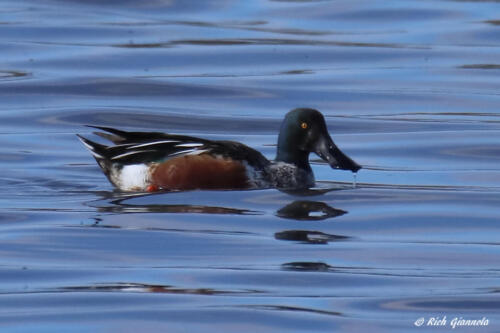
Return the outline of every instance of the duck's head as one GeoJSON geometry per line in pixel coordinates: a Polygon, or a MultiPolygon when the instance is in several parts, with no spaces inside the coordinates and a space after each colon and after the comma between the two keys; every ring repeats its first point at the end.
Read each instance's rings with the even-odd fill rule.
{"type": "Polygon", "coordinates": [[[288,163],[292,163],[306,169],[310,168],[308,160],[309,153],[314,152],[329,164],[333,168],[347,170],[357,172],[361,167],[338,148],[333,141],[328,132],[323,115],[318,110],[307,108],[298,108],[287,113],[281,127],[278,140],[277,156],[276,160],[288,163]]]}

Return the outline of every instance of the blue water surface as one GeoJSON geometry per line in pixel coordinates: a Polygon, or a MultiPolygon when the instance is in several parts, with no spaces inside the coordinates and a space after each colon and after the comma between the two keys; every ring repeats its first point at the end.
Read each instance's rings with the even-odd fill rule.
{"type": "Polygon", "coordinates": [[[487,326],[460,327],[460,332],[498,332],[500,328],[500,231],[500,4],[496,1],[405,0],[401,1],[269,1],[165,1],[3,0],[0,5],[0,313],[0,331],[7,332],[441,332],[452,331],[452,318],[487,319],[487,326]],[[314,107],[324,112],[331,135],[340,148],[364,167],[354,180],[351,172],[333,170],[315,155],[310,155],[318,185],[306,193],[287,193],[272,189],[245,191],[197,191],[145,194],[122,193],[114,189],[74,133],[96,138],[85,124],[111,126],[130,130],[159,131],[241,141],[274,159],[278,130],[285,112],[296,107],[314,107]],[[444,327],[429,325],[429,318],[447,318],[444,327]]]}

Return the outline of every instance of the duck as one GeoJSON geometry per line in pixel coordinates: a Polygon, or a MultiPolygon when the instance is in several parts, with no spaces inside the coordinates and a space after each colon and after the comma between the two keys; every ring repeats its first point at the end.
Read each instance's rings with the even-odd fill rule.
{"type": "Polygon", "coordinates": [[[78,134],[78,138],[90,152],[108,179],[118,190],[132,192],[178,191],[191,190],[232,190],[269,188],[288,189],[306,189],[315,186],[314,175],[309,162],[309,153],[315,153],[334,169],[349,170],[354,173],[358,172],[362,167],[345,154],[337,147],[329,134],[324,117],[318,110],[310,108],[299,108],[289,111],[285,116],[279,131],[276,158],[271,162],[262,153],[240,142],[220,140],[210,140],[191,136],[156,132],[142,132],[126,131],[108,127],[90,125],[86,126],[103,131],[94,133],[114,144],[106,145],[92,141],[78,134]]]}

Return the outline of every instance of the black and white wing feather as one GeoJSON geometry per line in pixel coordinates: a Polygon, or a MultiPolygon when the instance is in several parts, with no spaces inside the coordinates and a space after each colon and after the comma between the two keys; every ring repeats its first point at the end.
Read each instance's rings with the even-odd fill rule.
{"type": "Polygon", "coordinates": [[[98,132],[94,133],[116,144],[112,146],[108,146],[94,142],[88,139],[78,135],[79,138],[97,160],[105,160],[109,163],[118,163],[124,165],[143,163],[158,162],[177,156],[189,154],[200,154],[210,150],[212,141],[188,136],[167,134],[158,132],[129,132],[106,127],[88,126],[99,129],[108,133],[98,132]]]}
{"type": "Polygon", "coordinates": [[[170,134],[158,132],[129,132],[107,127],[93,126],[88,126],[105,132],[95,132],[95,134],[108,140],[116,144],[112,146],[108,146],[97,143],[78,135],[83,144],[87,147],[105,172],[109,172],[111,165],[119,164],[123,165],[140,164],[156,162],[161,162],[174,157],[185,155],[196,155],[204,153],[209,153],[214,156],[241,161],[256,169],[261,170],[265,169],[270,163],[261,153],[241,143],[232,141],[214,141],[190,136],[170,134]]]}

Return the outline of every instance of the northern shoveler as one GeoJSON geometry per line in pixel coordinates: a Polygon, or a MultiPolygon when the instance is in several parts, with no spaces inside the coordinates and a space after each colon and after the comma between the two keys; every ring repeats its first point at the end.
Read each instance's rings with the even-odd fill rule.
{"type": "Polygon", "coordinates": [[[317,110],[306,108],[299,108],[288,112],[281,126],[278,140],[276,160],[270,161],[259,152],[239,142],[227,141],[213,141],[195,137],[155,132],[129,132],[107,127],[89,126],[108,133],[97,132],[96,134],[116,144],[108,146],[97,143],[78,135],[82,143],[88,148],[111,183],[122,191],[142,191],[208,189],[242,189],[275,187],[285,189],[299,189],[314,186],[314,176],[309,163],[309,154],[314,151],[333,168],[357,172],[361,167],[346,155],[335,145],[328,132],[323,115],[317,110]]]}

